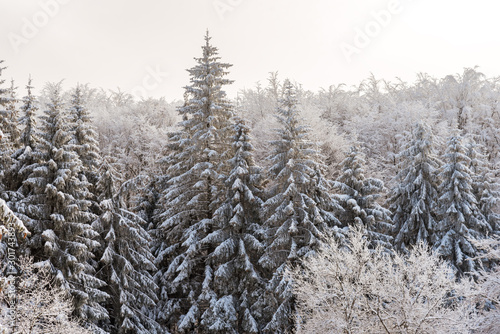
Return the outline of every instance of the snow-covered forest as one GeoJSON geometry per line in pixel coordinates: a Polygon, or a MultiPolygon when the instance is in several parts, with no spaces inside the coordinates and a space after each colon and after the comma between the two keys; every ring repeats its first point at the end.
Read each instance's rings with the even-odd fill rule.
{"type": "Polygon", "coordinates": [[[3,333],[494,333],[500,333],[500,253],[500,78],[489,78],[475,67],[439,79],[421,72],[415,82],[391,82],[371,76],[354,87],[338,84],[313,92],[274,71],[252,88],[240,90],[233,100],[223,90],[231,84],[230,65],[207,34],[190,70],[183,98],[175,102],[152,98],[139,100],[121,91],[106,91],[82,84],[65,91],[61,83],[38,83],[36,78],[9,78],[8,59],[0,63],[0,172],[1,208],[2,308],[0,323],[3,333]],[[32,93],[37,84],[42,94],[32,93]]]}

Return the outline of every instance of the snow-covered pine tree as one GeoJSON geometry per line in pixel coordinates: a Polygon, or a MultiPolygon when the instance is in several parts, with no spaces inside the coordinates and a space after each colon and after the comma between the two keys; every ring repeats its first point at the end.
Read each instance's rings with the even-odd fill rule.
{"type": "Polygon", "coordinates": [[[202,294],[199,298],[211,304],[203,314],[201,322],[203,333],[260,333],[262,322],[262,318],[266,316],[265,312],[262,308],[261,300],[264,290],[264,281],[257,262],[264,248],[260,240],[256,237],[262,229],[259,218],[259,212],[262,206],[262,170],[254,164],[252,153],[253,148],[250,142],[249,129],[241,118],[235,118],[233,127],[232,148],[232,155],[228,162],[230,172],[225,182],[226,194],[224,203],[214,211],[212,232],[200,242],[212,252],[207,254],[207,262],[211,274],[204,279],[202,294]]]}
{"type": "Polygon", "coordinates": [[[220,62],[216,46],[212,46],[207,31],[202,58],[195,58],[198,64],[189,70],[191,85],[185,87],[188,96],[184,105],[177,110],[184,117],[180,125],[182,130],[171,137],[171,145],[174,150],[167,160],[170,165],[166,173],[170,176],[167,188],[161,199],[167,209],[158,217],[162,220],[157,237],[164,239],[159,243],[155,242],[156,263],[159,270],[156,279],[161,291],[157,310],[158,318],[171,331],[194,333],[208,304],[199,301],[203,283],[210,274],[209,266],[205,264],[205,257],[208,252],[200,242],[212,229],[213,212],[224,200],[223,180],[226,167],[225,162],[230,149],[230,120],[232,116],[232,106],[227,99],[222,87],[233,82],[225,78],[230,64],[220,62]]]}
{"type": "Polygon", "coordinates": [[[74,91],[71,95],[70,109],[69,110],[70,121],[72,125],[73,139],[72,141],[83,166],[83,173],[88,181],[93,185],[97,182],[98,176],[97,169],[102,161],[97,137],[97,133],[92,123],[92,119],[86,106],[85,98],[83,88],[81,85],[77,85],[74,91]]]}
{"type": "Polygon", "coordinates": [[[284,275],[286,268],[299,264],[303,258],[315,253],[329,227],[338,224],[335,217],[330,210],[338,205],[321,183],[321,166],[318,153],[314,149],[314,143],[308,139],[308,127],[300,124],[299,111],[297,107],[298,103],[294,86],[287,79],[284,83],[284,91],[277,110],[277,118],[282,127],[276,130],[278,138],[271,143],[274,149],[269,158],[272,163],[269,171],[272,181],[268,200],[264,203],[263,212],[264,225],[267,230],[267,241],[266,250],[258,262],[273,275],[268,285],[269,294],[268,303],[272,308],[272,318],[265,326],[262,332],[271,333],[287,333],[293,330],[294,299],[291,283],[284,275]],[[330,207],[321,207],[325,205],[330,207]]]}
{"type": "Polygon", "coordinates": [[[11,182],[7,172],[12,166],[14,162],[11,155],[19,148],[19,130],[17,120],[18,114],[16,92],[17,87],[15,87],[13,79],[11,81],[11,85],[4,95],[3,99],[4,103],[0,107],[0,128],[5,139],[0,141],[0,169],[1,181],[4,191],[9,191],[11,187],[11,182]]]}
{"type": "Polygon", "coordinates": [[[26,196],[30,189],[23,189],[22,184],[33,171],[40,156],[38,149],[39,139],[36,127],[36,114],[38,109],[36,99],[32,94],[32,81],[31,76],[26,87],[27,91],[27,95],[22,99],[21,114],[18,121],[22,128],[22,130],[19,136],[20,148],[12,155],[14,162],[7,174],[11,184],[9,190],[19,192],[18,196],[26,196]]]}
{"type": "Polygon", "coordinates": [[[100,255],[100,266],[97,277],[108,283],[106,290],[112,297],[107,305],[111,320],[111,328],[113,333],[131,333],[150,334],[162,333],[160,326],[155,320],[152,312],[157,301],[157,286],[154,282],[150,272],[154,272],[156,268],[153,263],[154,258],[149,249],[150,236],[145,229],[146,222],[125,207],[122,197],[127,186],[125,182],[117,192],[115,182],[119,179],[115,174],[111,165],[104,164],[96,185],[103,214],[91,225],[101,236],[102,245],[100,255]]]}
{"type": "Polygon", "coordinates": [[[95,277],[95,271],[87,261],[94,256],[92,250],[100,244],[93,240],[97,235],[90,225],[94,217],[89,211],[87,183],[80,180],[77,175],[82,169],[81,163],[70,144],[71,136],[67,116],[63,113],[64,107],[61,95],[61,83],[47,85],[50,99],[41,121],[39,150],[41,155],[39,161],[23,184],[30,192],[17,206],[17,210],[31,218],[30,228],[33,236],[30,240],[31,253],[36,261],[49,268],[55,275],[57,284],[72,294],[76,314],[90,325],[108,319],[108,313],[99,303],[110,297],[99,289],[106,283],[95,277]]]}
{"type": "Polygon", "coordinates": [[[421,241],[431,245],[436,241],[435,231],[437,220],[435,212],[438,196],[438,182],[435,174],[440,163],[434,153],[433,142],[434,138],[428,126],[421,123],[414,127],[412,139],[398,155],[399,162],[399,171],[396,177],[396,184],[389,199],[389,209],[393,212],[394,236],[394,247],[399,250],[405,250],[408,246],[416,244],[421,241]]]}
{"type": "Polygon", "coordinates": [[[470,159],[467,155],[467,150],[463,144],[461,136],[455,135],[449,139],[444,157],[446,163],[440,168],[439,204],[438,211],[440,219],[436,227],[440,235],[440,239],[435,242],[434,246],[438,254],[447,260],[458,269],[458,273],[474,271],[476,266],[473,258],[478,255],[477,249],[469,239],[478,239],[482,238],[491,231],[491,227],[486,220],[477,205],[477,201],[473,193],[472,181],[472,174],[469,168],[470,159]]]}
{"type": "Polygon", "coordinates": [[[337,216],[344,226],[350,226],[359,225],[367,230],[367,234],[371,241],[372,247],[378,244],[386,249],[392,248],[392,238],[390,234],[392,230],[391,212],[380,205],[377,200],[385,189],[382,181],[375,178],[366,178],[364,174],[364,169],[365,163],[364,156],[358,147],[352,146],[340,166],[341,172],[335,183],[336,187],[340,190],[339,201],[344,210],[337,216]]]}
{"type": "Polygon", "coordinates": [[[4,81],[6,80],[1,78],[3,70],[7,69],[5,68],[7,67],[2,67],[2,63],[4,63],[4,60],[0,60],[0,109],[4,109],[1,107],[3,107],[8,103],[9,99],[8,95],[9,93],[9,89],[7,88],[2,88],[2,85],[6,82],[4,81]]]}
{"type": "Polygon", "coordinates": [[[467,154],[470,160],[469,168],[470,168],[472,175],[472,191],[476,199],[479,208],[484,217],[491,227],[493,232],[500,234],[500,215],[495,210],[500,202],[500,186],[495,178],[485,155],[481,151],[481,146],[471,140],[466,144],[467,154]]]}

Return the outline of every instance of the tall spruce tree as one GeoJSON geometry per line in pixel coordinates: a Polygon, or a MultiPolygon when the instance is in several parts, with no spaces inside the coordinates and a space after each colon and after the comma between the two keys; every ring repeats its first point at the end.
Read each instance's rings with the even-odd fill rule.
{"type": "Polygon", "coordinates": [[[145,229],[146,222],[125,207],[122,198],[125,194],[126,183],[117,191],[115,183],[118,178],[111,165],[105,164],[97,184],[97,191],[101,194],[99,198],[102,214],[91,226],[101,235],[102,249],[99,253],[101,266],[98,271],[98,277],[109,284],[106,290],[112,297],[107,305],[111,320],[111,328],[113,333],[130,333],[153,334],[162,332],[160,326],[154,319],[153,310],[157,300],[157,286],[154,282],[150,272],[154,272],[156,268],[153,263],[153,256],[149,249],[150,236],[145,229]]]}
{"type": "Polygon", "coordinates": [[[350,226],[359,225],[365,228],[373,246],[379,245],[387,249],[392,248],[392,238],[390,234],[392,230],[391,212],[380,205],[377,200],[385,189],[382,181],[375,178],[366,178],[364,174],[364,169],[365,161],[362,153],[358,147],[352,146],[340,166],[341,172],[335,183],[337,188],[340,190],[339,201],[344,210],[339,215],[339,219],[343,225],[350,226]]]}
{"type": "Polygon", "coordinates": [[[339,224],[332,211],[338,205],[326,190],[327,186],[321,174],[321,166],[318,153],[314,149],[314,143],[308,139],[308,127],[300,124],[295,87],[287,79],[284,83],[284,91],[277,110],[277,118],[282,127],[276,131],[278,139],[270,143],[275,148],[269,158],[273,164],[269,170],[272,182],[268,200],[264,203],[263,212],[264,224],[267,230],[267,248],[258,262],[272,274],[268,287],[270,293],[268,303],[272,309],[272,317],[262,331],[266,333],[287,333],[293,330],[294,299],[291,283],[284,275],[287,267],[300,264],[302,258],[315,254],[330,226],[339,224]]]}
{"type": "Polygon", "coordinates": [[[19,129],[17,119],[18,115],[16,91],[17,87],[15,87],[13,79],[11,81],[11,85],[4,93],[3,99],[0,95],[0,100],[3,100],[3,107],[0,103],[0,127],[4,140],[0,140],[0,168],[1,182],[4,191],[10,192],[12,187],[11,180],[8,173],[14,162],[12,155],[19,147],[19,129]]]}
{"type": "Polygon", "coordinates": [[[249,129],[240,118],[236,118],[233,126],[232,149],[232,155],[228,162],[230,171],[225,181],[225,201],[214,211],[212,230],[201,242],[203,246],[212,251],[207,254],[207,261],[211,274],[204,280],[202,296],[210,305],[202,315],[201,325],[203,333],[260,333],[265,310],[262,310],[261,297],[264,291],[263,277],[257,262],[264,248],[263,244],[256,236],[262,228],[260,224],[259,213],[262,203],[262,174],[261,169],[255,166],[252,155],[253,148],[250,142],[249,129]]]}
{"type": "Polygon", "coordinates": [[[500,185],[495,179],[494,174],[486,157],[481,151],[482,147],[471,140],[466,145],[467,151],[467,155],[470,160],[469,168],[470,168],[472,175],[472,191],[476,199],[479,208],[484,217],[491,227],[493,232],[500,234],[500,214],[495,211],[495,210],[500,202],[500,185]]]}
{"type": "Polygon", "coordinates": [[[470,159],[467,155],[467,150],[463,144],[461,136],[455,135],[449,139],[444,157],[445,163],[440,170],[440,177],[442,181],[439,187],[439,204],[438,211],[441,218],[437,227],[441,237],[435,244],[436,252],[457,268],[459,273],[474,271],[476,266],[474,258],[479,254],[470,239],[482,238],[491,231],[491,227],[488,223],[478,207],[476,198],[473,193],[473,183],[472,174],[469,168],[470,159]]]}
{"type": "Polygon", "coordinates": [[[33,171],[40,156],[38,149],[39,140],[36,127],[36,114],[38,110],[36,98],[32,95],[32,80],[30,76],[26,88],[28,93],[22,100],[21,112],[18,121],[22,129],[19,135],[19,149],[12,155],[13,163],[10,169],[6,173],[9,180],[9,190],[16,193],[18,199],[28,194],[29,189],[23,189],[22,184],[33,171]]]}
{"type": "Polygon", "coordinates": [[[30,228],[33,235],[31,239],[31,253],[40,264],[46,266],[54,273],[57,283],[72,295],[75,308],[75,314],[86,320],[89,326],[108,318],[108,313],[99,303],[105,300],[109,295],[99,290],[106,283],[95,277],[95,270],[87,262],[94,256],[92,250],[99,245],[94,239],[97,235],[90,225],[94,217],[89,211],[87,183],[80,180],[78,174],[82,168],[81,163],[70,144],[71,136],[67,117],[64,113],[60,84],[53,84],[48,86],[50,100],[41,119],[41,131],[39,135],[39,143],[40,158],[23,185],[30,191],[16,208],[31,218],[30,228]]]}
{"type": "Polygon", "coordinates": [[[78,84],[71,96],[70,107],[69,111],[70,121],[72,125],[73,138],[72,143],[73,143],[77,154],[82,163],[83,168],[82,172],[88,181],[93,185],[97,182],[98,176],[97,170],[102,161],[100,153],[99,144],[97,138],[97,133],[92,123],[92,119],[86,105],[83,87],[78,84]]]}
{"type": "Polygon", "coordinates": [[[223,180],[226,167],[225,161],[230,149],[229,141],[230,119],[232,115],[232,108],[222,87],[233,82],[224,78],[230,65],[220,62],[216,47],[212,46],[207,31],[202,58],[196,58],[197,65],[189,69],[191,85],[185,87],[188,97],[184,105],[177,110],[184,117],[180,125],[182,130],[171,137],[173,152],[166,161],[171,165],[166,172],[170,177],[167,188],[161,200],[167,208],[159,217],[164,221],[158,226],[161,242],[155,245],[156,263],[160,270],[156,276],[157,282],[161,289],[161,299],[158,304],[157,313],[158,318],[165,326],[173,331],[193,333],[197,332],[201,316],[209,305],[201,296],[203,283],[211,274],[210,266],[204,262],[209,251],[199,242],[211,232],[213,214],[215,210],[224,200],[223,180]]]}
{"type": "Polygon", "coordinates": [[[413,138],[398,156],[399,162],[399,171],[396,177],[396,184],[389,199],[389,209],[393,212],[394,236],[394,246],[399,250],[404,250],[409,246],[421,242],[432,244],[436,241],[435,231],[437,220],[435,212],[438,198],[438,184],[436,173],[440,163],[434,153],[432,132],[425,124],[417,124],[413,131],[413,138]]]}

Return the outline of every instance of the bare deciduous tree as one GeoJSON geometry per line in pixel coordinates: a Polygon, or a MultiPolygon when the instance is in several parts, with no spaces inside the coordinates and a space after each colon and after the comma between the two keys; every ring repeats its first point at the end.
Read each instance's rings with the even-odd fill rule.
{"type": "Polygon", "coordinates": [[[467,333],[473,325],[476,312],[473,298],[463,297],[472,295],[472,283],[464,278],[461,282],[456,282],[454,272],[447,264],[430,253],[426,247],[421,244],[413,248],[408,255],[390,254],[384,253],[380,247],[373,251],[368,248],[369,242],[360,229],[351,232],[346,246],[341,246],[334,240],[330,240],[330,245],[322,249],[317,256],[311,257],[304,261],[303,266],[290,272],[294,280],[294,288],[297,298],[297,308],[296,317],[298,333],[467,333]]]}
{"type": "Polygon", "coordinates": [[[36,334],[49,333],[82,334],[88,334],[92,332],[82,327],[71,315],[73,309],[72,304],[67,292],[55,286],[52,276],[46,267],[39,267],[28,258],[22,256],[19,260],[20,276],[16,277],[17,283],[3,278],[0,284],[2,288],[0,294],[1,301],[0,324],[0,333],[36,334]]]}

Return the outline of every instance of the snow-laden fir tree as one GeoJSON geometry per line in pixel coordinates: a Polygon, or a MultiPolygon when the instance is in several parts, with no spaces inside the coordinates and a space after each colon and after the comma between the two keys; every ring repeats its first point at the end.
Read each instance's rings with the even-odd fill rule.
{"type": "Polygon", "coordinates": [[[495,211],[500,201],[500,185],[495,179],[492,169],[489,167],[490,163],[488,162],[486,157],[481,151],[481,147],[472,140],[466,144],[467,151],[467,155],[470,160],[469,168],[472,174],[472,191],[476,199],[479,208],[484,217],[491,227],[493,232],[500,234],[500,214],[495,211]]]}
{"type": "Polygon", "coordinates": [[[269,294],[268,303],[272,309],[272,317],[263,330],[266,333],[287,333],[293,330],[294,299],[291,283],[284,275],[286,268],[299,264],[302,259],[315,253],[330,225],[334,226],[339,224],[332,211],[338,205],[326,190],[327,185],[321,174],[321,166],[318,153],[314,150],[314,143],[308,139],[308,127],[300,124],[295,87],[287,79],[284,84],[284,91],[277,110],[277,118],[282,127],[277,130],[277,139],[271,143],[274,149],[269,158],[272,163],[269,172],[272,181],[268,200],[264,203],[263,212],[264,225],[267,230],[267,243],[265,252],[258,262],[272,275],[268,285],[269,294]]]}
{"type": "Polygon", "coordinates": [[[73,138],[72,142],[83,166],[83,173],[87,179],[92,185],[96,183],[98,175],[97,170],[101,162],[101,158],[98,140],[97,139],[97,133],[92,123],[92,119],[86,106],[83,88],[79,84],[71,95],[69,114],[72,125],[73,138]]]}
{"type": "Polygon", "coordinates": [[[12,155],[19,146],[19,129],[17,119],[18,115],[17,104],[18,100],[16,97],[16,88],[12,79],[11,81],[11,85],[4,95],[3,99],[4,101],[3,106],[0,104],[0,128],[2,132],[2,136],[6,138],[0,141],[0,172],[3,189],[5,191],[9,191],[11,187],[11,182],[7,172],[11,167],[13,163],[12,155]]]}
{"type": "Polygon", "coordinates": [[[98,271],[98,277],[109,284],[106,290],[112,298],[107,305],[111,320],[112,333],[130,333],[153,334],[162,332],[160,326],[154,319],[153,310],[157,300],[157,287],[150,272],[154,272],[156,268],[153,263],[154,259],[149,249],[150,236],[145,229],[146,222],[125,207],[122,198],[127,187],[125,182],[117,192],[115,184],[119,179],[115,174],[111,165],[105,163],[96,186],[100,196],[100,206],[103,213],[91,226],[101,235],[100,267],[98,271]]]}
{"type": "Polygon", "coordinates": [[[434,139],[430,129],[427,125],[419,123],[414,127],[412,140],[407,144],[403,151],[398,154],[399,163],[398,167],[399,171],[396,177],[396,184],[391,193],[389,200],[389,209],[393,212],[394,236],[394,246],[400,250],[404,250],[409,246],[421,242],[432,244],[436,241],[435,231],[437,220],[435,212],[438,198],[438,192],[437,169],[440,163],[434,152],[433,143],[434,139]]]}
{"type": "Polygon", "coordinates": [[[4,63],[4,60],[0,60],[0,109],[4,109],[5,105],[8,103],[9,99],[9,90],[8,88],[4,88],[1,86],[5,83],[5,79],[3,79],[1,78],[3,70],[7,69],[5,68],[7,67],[2,67],[2,63],[4,63]]]}
{"type": "Polygon", "coordinates": [[[260,333],[262,322],[262,318],[266,316],[261,297],[264,291],[264,280],[257,262],[264,248],[260,240],[256,237],[262,228],[260,224],[259,213],[262,203],[262,172],[254,163],[252,155],[253,148],[250,142],[249,129],[240,118],[236,118],[233,126],[232,149],[232,155],[228,162],[230,171],[225,181],[226,199],[213,215],[212,232],[201,241],[202,245],[210,250],[206,257],[207,270],[211,273],[205,277],[202,288],[202,294],[199,299],[204,301],[210,305],[202,315],[201,322],[203,333],[260,333]]]}
{"type": "Polygon", "coordinates": [[[39,140],[36,125],[36,114],[38,110],[36,99],[31,90],[33,89],[31,76],[26,87],[27,91],[27,95],[22,100],[21,113],[18,122],[22,128],[19,138],[19,149],[12,155],[13,163],[10,169],[6,173],[6,177],[9,181],[8,189],[13,192],[17,192],[17,197],[10,199],[15,201],[19,198],[28,194],[29,189],[23,189],[22,184],[33,171],[40,156],[38,149],[39,140]]]}
{"type": "Polygon", "coordinates": [[[444,157],[446,163],[440,168],[439,204],[437,210],[441,217],[436,228],[441,237],[434,245],[438,254],[447,260],[458,269],[459,273],[474,271],[476,266],[474,258],[479,254],[470,239],[481,239],[491,232],[491,228],[477,205],[477,201],[473,193],[473,184],[472,173],[469,168],[470,159],[467,155],[467,148],[463,145],[461,136],[455,135],[449,139],[444,157]]]}
{"type": "Polygon", "coordinates": [[[364,169],[365,163],[364,156],[357,146],[352,146],[347,154],[345,158],[340,165],[341,173],[335,182],[336,188],[340,190],[339,201],[344,210],[337,215],[343,226],[350,226],[359,225],[366,229],[373,246],[378,244],[387,249],[392,248],[392,238],[390,234],[392,230],[391,212],[380,205],[377,201],[385,189],[382,181],[375,178],[366,178],[364,174],[364,169]]]}
{"type": "Polygon", "coordinates": [[[167,209],[160,216],[162,223],[158,226],[160,239],[154,243],[157,267],[160,269],[155,278],[161,289],[157,312],[159,321],[163,322],[166,327],[175,331],[191,333],[196,332],[201,317],[207,306],[199,301],[203,282],[211,274],[204,261],[208,251],[199,242],[210,232],[214,210],[224,201],[224,192],[223,185],[226,157],[230,149],[229,137],[232,108],[222,87],[233,82],[225,78],[230,64],[222,63],[215,47],[210,44],[210,37],[206,34],[202,58],[196,58],[197,65],[189,69],[191,85],[185,87],[187,95],[186,103],[177,110],[184,117],[180,125],[181,131],[171,136],[171,146],[173,151],[166,161],[171,165],[166,172],[170,178],[162,200],[167,209]]]}
{"type": "Polygon", "coordinates": [[[18,99],[16,93],[17,88],[14,83],[14,80],[11,80],[11,85],[8,91],[8,101],[5,106],[5,110],[2,110],[0,116],[0,126],[4,134],[7,138],[6,142],[10,143],[10,148],[14,151],[20,147],[19,139],[20,135],[20,130],[18,125],[18,121],[19,111],[17,107],[18,99]]]}
{"type": "Polygon", "coordinates": [[[33,235],[30,241],[30,250],[36,261],[49,268],[55,276],[57,284],[72,294],[76,314],[89,324],[108,319],[108,312],[99,304],[109,296],[99,289],[106,283],[95,277],[95,272],[88,262],[93,256],[93,249],[99,245],[94,239],[97,235],[90,225],[94,217],[89,211],[87,183],[80,180],[77,176],[82,169],[82,165],[70,144],[71,136],[68,120],[64,112],[60,83],[47,86],[50,98],[41,120],[41,128],[38,136],[40,141],[38,146],[41,156],[23,185],[30,192],[17,206],[17,210],[30,218],[28,226],[33,235]]]}

